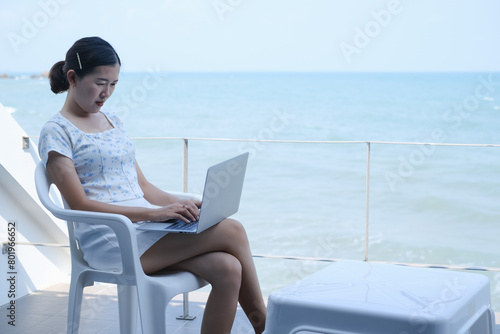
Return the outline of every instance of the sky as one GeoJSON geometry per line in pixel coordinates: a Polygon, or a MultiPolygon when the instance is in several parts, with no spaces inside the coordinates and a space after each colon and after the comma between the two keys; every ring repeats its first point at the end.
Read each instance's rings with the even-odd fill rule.
{"type": "Polygon", "coordinates": [[[3,1],[0,5],[0,73],[37,72],[47,71],[56,62],[64,59],[66,52],[77,39],[88,36],[100,36],[112,44],[120,55],[123,71],[234,71],[312,71],[316,72],[349,71],[473,71],[500,72],[500,0],[139,0],[106,1],[102,0],[25,0],[20,1],[3,1]]]}

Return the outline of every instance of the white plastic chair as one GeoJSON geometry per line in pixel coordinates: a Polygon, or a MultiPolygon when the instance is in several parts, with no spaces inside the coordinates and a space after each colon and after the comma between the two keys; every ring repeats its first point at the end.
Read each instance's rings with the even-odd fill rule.
{"type": "Polygon", "coordinates": [[[143,334],[155,334],[166,333],[166,307],[174,296],[201,288],[209,283],[188,272],[179,272],[149,276],[144,273],[139,258],[134,228],[131,221],[123,215],[72,210],[63,208],[55,204],[50,195],[51,186],[53,182],[41,161],[36,167],[35,178],[36,189],[41,202],[55,217],[67,221],[68,227],[72,267],[67,320],[67,334],[77,334],[79,329],[83,289],[87,286],[91,286],[96,282],[101,282],[117,284],[119,308],[120,334],[133,334],[136,329],[136,316],[138,307],[143,334]],[[74,222],[103,225],[109,226],[116,234],[120,248],[122,263],[122,272],[117,272],[92,269],[85,260],[74,235],[74,222]]]}

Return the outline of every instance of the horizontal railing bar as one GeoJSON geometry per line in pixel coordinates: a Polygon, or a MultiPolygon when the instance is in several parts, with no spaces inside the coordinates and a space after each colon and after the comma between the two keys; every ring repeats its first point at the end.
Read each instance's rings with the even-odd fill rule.
{"type": "Polygon", "coordinates": [[[385,144],[408,145],[420,145],[443,146],[453,146],[476,147],[500,147],[500,144],[473,144],[451,143],[420,142],[400,142],[378,141],[318,141],[296,140],[286,140],[264,139],[245,139],[223,138],[213,138],[191,137],[130,137],[134,140],[183,140],[216,141],[224,141],[247,142],[281,143],[294,143],[317,144],[385,144]]]}
{"type": "Polygon", "coordinates": [[[353,143],[366,143],[366,141],[312,141],[290,140],[285,140],[263,139],[249,139],[239,138],[241,139],[233,138],[209,138],[187,137],[130,137],[131,139],[136,140],[183,140],[206,141],[224,141],[247,142],[255,142],[278,143],[305,143],[320,144],[324,143],[326,144],[335,143],[339,144],[346,143],[348,144],[353,143]]]}
{"type": "MultiPolygon", "coordinates": [[[[134,140],[182,140],[215,141],[253,142],[276,143],[293,143],[316,144],[366,144],[411,145],[420,145],[443,146],[452,146],[475,147],[500,147],[500,144],[474,144],[452,143],[419,142],[402,142],[380,141],[330,141],[298,140],[287,140],[265,139],[245,139],[223,138],[214,138],[192,137],[163,137],[159,136],[155,137],[137,137],[129,137],[134,140]]],[[[28,136],[31,138],[39,138],[39,136],[28,136]]]]}
{"type": "MultiPolygon", "coordinates": [[[[41,243],[21,242],[17,242],[16,241],[15,246],[34,246],[49,247],[53,247],[68,248],[71,246],[63,244],[47,243],[41,243]]],[[[3,242],[1,243],[2,249],[2,254],[8,254],[9,242],[3,242]]]]}
{"type": "MultiPolygon", "coordinates": [[[[16,246],[19,245],[25,245],[36,246],[55,247],[70,247],[69,245],[65,244],[46,243],[39,243],[21,242],[15,242],[16,246]]],[[[3,242],[2,245],[3,246],[4,246],[9,243],[7,242],[3,242]]]]}
{"type": "MultiPolygon", "coordinates": [[[[377,261],[368,260],[364,262],[372,263],[391,264],[396,265],[416,267],[429,268],[433,268],[455,270],[480,271],[496,272],[500,272],[500,268],[492,267],[481,267],[475,266],[473,267],[467,266],[447,265],[433,264],[413,263],[405,262],[377,261]]],[[[273,255],[253,254],[253,258],[277,259],[290,260],[306,261],[329,262],[335,262],[344,261],[348,259],[327,258],[305,257],[291,256],[273,255]]]]}
{"type": "Polygon", "coordinates": [[[407,266],[427,268],[445,269],[452,270],[458,270],[477,271],[496,272],[500,272],[500,268],[496,267],[484,267],[476,266],[472,267],[468,266],[450,265],[431,264],[411,263],[400,262],[384,261],[370,261],[368,262],[378,263],[391,264],[396,265],[407,266]]]}
{"type": "Polygon", "coordinates": [[[500,144],[472,144],[454,143],[450,143],[418,142],[393,142],[373,141],[369,141],[365,143],[376,144],[385,144],[406,145],[419,145],[440,146],[450,146],[469,147],[500,147],[500,144]]]}
{"type": "Polygon", "coordinates": [[[257,254],[256,254],[251,255],[255,258],[274,259],[293,260],[304,261],[308,261],[329,262],[338,262],[343,260],[344,259],[328,258],[306,257],[282,255],[277,255],[257,254]]]}

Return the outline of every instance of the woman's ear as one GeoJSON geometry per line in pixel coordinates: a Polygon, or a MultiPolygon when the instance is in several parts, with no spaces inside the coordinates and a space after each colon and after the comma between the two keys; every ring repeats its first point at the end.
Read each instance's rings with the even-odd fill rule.
{"type": "Polygon", "coordinates": [[[71,87],[74,87],[76,85],[77,77],[76,72],[74,70],[70,69],[67,73],[67,78],[69,83],[71,87]]]}

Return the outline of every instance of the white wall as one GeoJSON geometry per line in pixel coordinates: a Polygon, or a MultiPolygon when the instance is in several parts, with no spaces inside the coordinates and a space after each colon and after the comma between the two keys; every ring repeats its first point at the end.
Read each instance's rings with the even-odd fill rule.
{"type": "Polygon", "coordinates": [[[7,111],[0,105],[0,243],[8,242],[10,237],[9,222],[16,224],[15,246],[15,254],[0,254],[0,306],[14,299],[9,278],[15,277],[15,299],[22,297],[26,294],[62,281],[66,281],[70,272],[70,261],[69,248],[31,246],[18,244],[22,242],[60,244],[68,244],[66,227],[65,223],[51,216],[39,203],[34,183],[34,172],[36,164],[39,160],[36,150],[36,145],[31,141],[29,149],[22,149],[22,137],[27,135],[7,111]],[[14,267],[10,268],[13,263],[14,267]]]}

